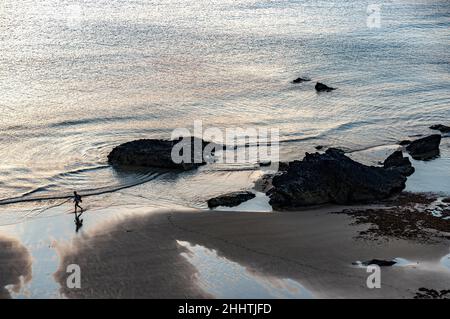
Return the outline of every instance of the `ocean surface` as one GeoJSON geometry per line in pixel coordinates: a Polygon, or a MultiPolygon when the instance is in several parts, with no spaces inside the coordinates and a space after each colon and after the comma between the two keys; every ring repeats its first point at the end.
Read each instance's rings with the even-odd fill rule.
{"type": "MultiPolygon", "coordinates": [[[[181,175],[149,170],[131,172],[114,170],[107,164],[106,156],[115,145],[138,138],[169,138],[173,128],[191,128],[195,120],[202,120],[204,128],[211,127],[275,128],[280,130],[281,159],[298,159],[317,145],[341,147],[352,152],[393,145],[400,140],[431,133],[427,126],[440,123],[450,125],[450,3],[446,1],[384,0],[379,9],[379,26],[368,23],[372,1],[264,0],[100,0],[80,1],[46,0],[0,0],[0,201],[61,197],[67,196],[75,189],[84,194],[102,193],[141,183],[141,194],[149,194],[149,202],[157,206],[186,205],[196,207],[204,205],[203,195],[246,186],[257,173],[247,166],[207,167],[181,175]],[[317,80],[339,89],[329,93],[316,93],[313,86],[317,80]],[[299,76],[312,78],[311,82],[295,85],[290,82],[299,76]]],[[[436,177],[442,180],[440,191],[449,191],[449,145],[446,141],[441,148],[441,161],[448,164],[436,168],[436,177]]]]}

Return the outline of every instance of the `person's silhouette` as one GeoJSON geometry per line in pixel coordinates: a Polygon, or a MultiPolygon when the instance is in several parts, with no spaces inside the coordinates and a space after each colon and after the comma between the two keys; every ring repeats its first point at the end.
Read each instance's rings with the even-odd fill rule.
{"type": "Polygon", "coordinates": [[[79,230],[83,225],[83,220],[81,219],[80,218],[83,212],[83,208],[79,205],[82,201],[82,199],[80,195],[75,191],[74,192],[74,198],[73,200],[75,208],[75,216],[76,232],[80,231],[79,230]],[[77,214],[77,209],[79,208],[80,210],[80,214],[77,214]]]}
{"type": "Polygon", "coordinates": [[[82,201],[82,199],[80,195],[75,191],[74,192],[74,197],[73,201],[75,206],[75,215],[77,212],[77,208],[80,208],[81,212],[83,212],[83,208],[80,205],[80,204],[82,201]]]}

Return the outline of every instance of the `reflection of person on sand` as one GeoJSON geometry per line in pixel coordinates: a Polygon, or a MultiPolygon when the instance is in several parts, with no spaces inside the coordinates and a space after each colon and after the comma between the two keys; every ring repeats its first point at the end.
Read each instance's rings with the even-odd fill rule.
{"type": "Polygon", "coordinates": [[[81,197],[75,190],[74,193],[74,201],[73,199],[75,206],[75,215],[76,233],[81,228],[83,224],[83,220],[81,219],[80,218],[83,212],[83,208],[79,205],[82,201],[81,197]],[[77,208],[81,209],[80,210],[80,214],[77,214],[77,208]]]}
{"type": "Polygon", "coordinates": [[[83,219],[80,219],[80,218],[82,214],[82,212],[79,214],[78,215],[76,211],[75,214],[75,220],[76,228],[76,232],[80,231],[79,230],[83,225],[83,219]]]}

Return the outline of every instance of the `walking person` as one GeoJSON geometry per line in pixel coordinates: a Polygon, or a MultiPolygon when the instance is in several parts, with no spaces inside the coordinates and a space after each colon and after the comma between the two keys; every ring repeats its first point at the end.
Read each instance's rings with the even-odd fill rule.
{"type": "Polygon", "coordinates": [[[80,205],[81,202],[82,204],[82,199],[80,195],[75,191],[74,192],[74,197],[73,201],[75,206],[75,215],[77,212],[77,208],[79,208],[82,214],[83,211],[83,209],[80,205]]]}
{"type": "Polygon", "coordinates": [[[75,191],[74,192],[74,197],[73,201],[75,206],[75,216],[76,232],[80,231],[79,230],[83,225],[83,220],[81,219],[80,218],[83,212],[83,208],[79,205],[82,201],[82,199],[80,195],[75,191]],[[78,216],[77,211],[78,207],[80,209],[80,213],[78,216]]]}

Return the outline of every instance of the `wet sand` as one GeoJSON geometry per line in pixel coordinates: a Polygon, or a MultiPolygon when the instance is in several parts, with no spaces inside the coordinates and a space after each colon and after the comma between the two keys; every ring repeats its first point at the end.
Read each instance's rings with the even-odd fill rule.
{"type": "Polygon", "coordinates": [[[30,280],[32,275],[32,271],[31,266],[32,262],[31,257],[28,251],[21,243],[16,240],[5,237],[0,237],[0,299],[11,298],[10,293],[6,286],[9,286],[11,290],[16,292],[20,289],[22,285],[30,280]]]}
{"type": "MultiPolygon", "coordinates": [[[[354,224],[352,217],[345,214],[330,214],[330,209],[317,209],[300,212],[266,213],[245,212],[177,211],[162,211],[145,215],[122,217],[106,222],[75,238],[70,244],[60,244],[57,248],[61,258],[59,269],[55,276],[61,287],[61,293],[70,298],[201,298],[215,297],[214,291],[208,291],[200,286],[200,272],[182,254],[190,253],[180,241],[214,250],[219,257],[237,263],[261,277],[291,279],[298,282],[316,298],[412,298],[421,287],[439,290],[450,288],[450,271],[440,263],[440,259],[449,253],[449,241],[444,239],[433,243],[422,243],[417,241],[391,238],[382,242],[358,239],[359,232],[369,228],[367,224],[354,224]],[[352,265],[356,260],[392,259],[398,257],[406,259],[414,264],[405,266],[381,267],[381,289],[369,289],[366,285],[368,274],[365,268],[352,265]],[[82,272],[82,289],[66,289],[66,266],[73,263],[80,265],[82,272]]],[[[234,297],[239,297],[239,290],[234,297]]],[[[225,276],[234,274],[218,274],[225,276]]]]}

